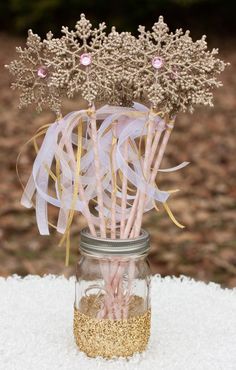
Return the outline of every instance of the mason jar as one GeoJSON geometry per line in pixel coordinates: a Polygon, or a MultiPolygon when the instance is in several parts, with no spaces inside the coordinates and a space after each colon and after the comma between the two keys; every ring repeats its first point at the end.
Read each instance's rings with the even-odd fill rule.
{"type": "Polygon", "coordinates": [[[81,233],[80,247],[81,257],[77,265],[76,274],[74,316],[74,337],[79,349],[91,357],[101,356],[105,358],[110,358],[119,356],[128,357],[135,353],[144,351],[147,345],[150,334],[151,309],[150,298],[150,272],[147,257],[149,249],[149,234],[142,229],[140,237],[132,239],[106,239],[92,236],[87,229],[81,233]]]}

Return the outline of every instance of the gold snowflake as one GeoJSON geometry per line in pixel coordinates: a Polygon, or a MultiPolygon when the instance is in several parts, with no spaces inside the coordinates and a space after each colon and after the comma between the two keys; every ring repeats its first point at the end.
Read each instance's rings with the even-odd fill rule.
{"type": "Polygon", "coordinates": [[[66,87],[68,97],[73,97],[75,93],[79,93],[90,105],[96,100],[116,100],[115,86],[115,82],[119,77],[118,58],[114,58],[114,51],[120,49],[120,35],[113,30],[108,38],[104,31],[106,27],[105,23],[101,23],[98,28],[93,29],[91,24],[82,13],[80,19],[76,24],[75,31],[69,31],[67,26],[62,28],[63,36],[59,39],[52,39],[45,41],[53,57],[48,63],[54,70],[52,78],[52,82],[56,87],[61,88],[66,87]]]}
{"type": "Polygon", "coordinates": [[[137,51],[136,62],[136,72],[134,76],[134,96],[148,100],[154,108],[163,110],[168,113],[176,113],[179,111],[193,111],[195,104],[212,105],[212,88],[222,86],[221,82],[217,80],[217,75],[224,70],[226,64],[216,57],[218,50],[207,51],[207,44],[205,40],[205,35],[194,43],[187,30],[184,34],[182,29],[177,29],[175,33],[169,32],[168,26],[164,22],[163,17],[159,17],[158,22],[154,24],[151,31],[146,31],[143,26],[139,26],[139,47],[137,51]]]}
{"type": "Polygon", "coordinates": [[[172,115],[180,111],[193,110],[196,104],[212,105],[212,88],[221,86],[221,82],[217,78],[219,73],[224,70],[226,63],[217,58],[218,50],[208,51],[205,36],[194,42],[191,38],[188,31],[184,33],[180,28],[174,33],[170,32],[162,17],[154,25],[151,31],[146,31],[143,25],[139,27],[139,38],[135,37],[128,32],[118,33],[114,26],[108,36],[105,32],[106,27],[105,23],[99,24],[98,28],[93,29],[91,24],[82,13],[80,20],[76,23],[75,30],[69,31],[67,27],[62,27],[62,38],[53,38],[52,33],[48,32],[46,40],[42,41],[39,36],[29,31],[26,48],[17,48],[19,58],[11,63],[8,67],[11,73],[15,76],[16,80],[11,87],[20,89],[20,107],[34,102],[40,111],[45,104],[58,113],[60,111],[61,97],[66,95],[70,98],[77,94],[81,95],[90,105],[98,101],[121,105],[131,105],[134,99],[147,102],[155,109],[161,110],[172,115]]]}
{"type": "MultiPolygon", "coordinates": [[[[47,64],[51,56],[47,47],[38,35],[29,30],[26,46],[23,50],[21,47],[16,48],[19,58],[11,62],[7,67],[11,73],[15,76],[16,81],[11,84],[13,89],[19,89],[20,93],[20,108],[28,105],[34,103],[38,111],[41,111],[44,106],[47,106],[58,114],[60,113],[61,98],[62,90],[57,89],[51,82],[51,76],[53,71],[52,67],[47,64]]],[[[47,36],[50,37],[50,32],[47,36]]]]}

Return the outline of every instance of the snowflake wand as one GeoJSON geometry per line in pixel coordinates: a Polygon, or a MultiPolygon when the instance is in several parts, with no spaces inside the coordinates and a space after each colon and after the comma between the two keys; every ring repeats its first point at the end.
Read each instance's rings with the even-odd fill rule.
{"type": "MultiPolygon", "coordinates": [[[[45,134],[44,140],[37,153],[32,172],[22,197],[22,204],[28,207],[32,206],[32,197],[36,194],[36,216],[40,234],[49,234],[47,210],[47,203],[58,207],[59,212],[56,230],[63,234],[61,245],[66,240],[66,265],[69,261],[70,229],[75,211],[80,212],[86,218],[90,232],[94,236],[127,239],[137,238],[140,234],[143,214],[153,208],[158,209],[156,203],[162,204],[173,222],[179,227],[183,227],[175,218],[167,204],[167,200],[173,191],[162,191],[157,187],[156,179],[159,171],[169,172],[178,170],[186,166],[186,162],[169,169],[160,169],[161,164],[177,113],[181,111],[193,111],[196,104],[212,105],[212,89],[221,85],[216,76],[224,70],[226,64],[216,57],[218,50],[208,51],[205,36],[194,42],[191,38],[188,31],[184,33],[180,28],[174,33],[170,33],[161,16],[150,32],[140,25],[138,38],[127,32],[118,33],[114,26],[108,36],[105,32],[106,25],[102,22],[98,28],[92,29],[92,25],[82,14],[73,31],[69,31],[67,27],[62,27],[62,38],[54,38],[50,31],[45,40],[29,31],[26,48],[16,48],[20,58],[13,61],[7,67],[17,80],[11,86],[20,90],[20,107],[34,103],[39,111],[46,105],[56,113],[57,118],[56,122],[41,129],[33,139],[45,134]],[[87,101],[87,109],[73,112],[62,118],[61,105],[64,96],[71,98],[78,94],[87,101]],[[51,181],[54,185],[54,196],[48,194],[51,181]],[[105,102],[109,104],[97,109],[97,102],[105,102]]],[[[131,261],[129,268],[128,288],[125,292],[121,283],[124,267],[121,261],[114,260],[108,265],[100,264],[105,283],[105,295],[103,305],[98,313],[98,318],[127,318],[131,284],[135,273],[134,266],[131,261]]]]}

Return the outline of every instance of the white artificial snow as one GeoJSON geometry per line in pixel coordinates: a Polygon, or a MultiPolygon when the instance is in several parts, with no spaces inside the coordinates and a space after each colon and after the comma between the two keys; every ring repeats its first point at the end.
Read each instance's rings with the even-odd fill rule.
{"type": "Polygon", "coordinates": [[[15,276],[5,279],[0,277],[0,370],[132,370],[236,370],[236,290],[222,289],[216,284],[207,284],[184,278],[166,278],[162,279],[158,276],[154,276],[152,280],[152,331],[151,338],[147,351],[141,355],[137,354],[128,360],[122,359],[116,359],[107,361],[101,358],[91,359],[79,351],[74,343],[72,327],[73,317],[74,279],[67,280],[63,277],[47,276],[41,278],[37,276],[29,276],[23,279],[15,276]]]}

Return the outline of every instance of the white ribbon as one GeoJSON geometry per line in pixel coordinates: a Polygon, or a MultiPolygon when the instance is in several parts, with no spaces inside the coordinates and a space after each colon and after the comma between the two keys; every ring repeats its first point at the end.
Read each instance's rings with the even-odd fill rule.
{"type": "MultiPolygon", "coordinates": [[[[85,203],[97,197],[97,191],[94,174],[94,154],[92,144],[89,135],[90,129],[89,124],[90,118],[87,110],[73,112],[51,125],[47,131],[40,149],[35,159],[32,171],[22,196],[21,203],[29,209],[32,205],[32,198],[36,192],[36,218],[40,234],[49,234],[47,208],[47,203],[59,208],[57,227],[58,232],[64,233],[72,203],[75,182],[76,164],[75,149],[79,138],[73,131],[81,121],[86,122],[86,126],[82,141],[83,153],[80,163],[80,175],[78,179],[84,190],[84,200],[79,191],[73,209],[84,214],[85,203]],[[54,182],[54,196],[49,193],[49,177],[56,159],[60,164],[60,179],[61,189],[58,189],[58,183],[54,182]]],[[[106,105],[96,111],[97,120],[103,120],[97,132],[99,155],[101,166],[102,185],[104,192],[104,212],[106,217],[110,217],[112,185],[112,177],[110,160],[113,130],[112,123],[116,125],[115,133],[117,140],[115,152],[115,172],[121,171],[122,175],[127,177],[129,182],[133,187],[146,193],[146,201],[145,212],[153,208],[153,201],[164,202],[168,199],[169,193],[147,183],[142,173],[142,164],[138,155],[138,149],[134,139],[139,138],[147,133],[146,123],[149,115],[149,109],[142,104],[134,103],[133,108],[118,107],[106,105]],[[129,139],[128,156],[128,161],[123,158],[123,145],[129,139]]],[[[156,115],[153,133],[157,130],[162,131],[166,129],[166,124],[162,118],[156,115]]],[[[179,165],[168,169],[158,169],[162,172],[170,172],[178,170],[186,166],[190,162],[184,162],[179,165]]],[[[118,224],[121,218],[121,208],[117,203],[116,208],[116,219],[118,224]]],[[[124,217],[129,218],[131,207],[127,205],[124,217]]],[[[91,216],[95,225],[99,225],[99,217],[91,216]]],[[[127,202],[134,200],[135,196],[127,195],[127,202]]],[[[122,193],[117,189],[116,197],[121,199],[122,193]]]]}

